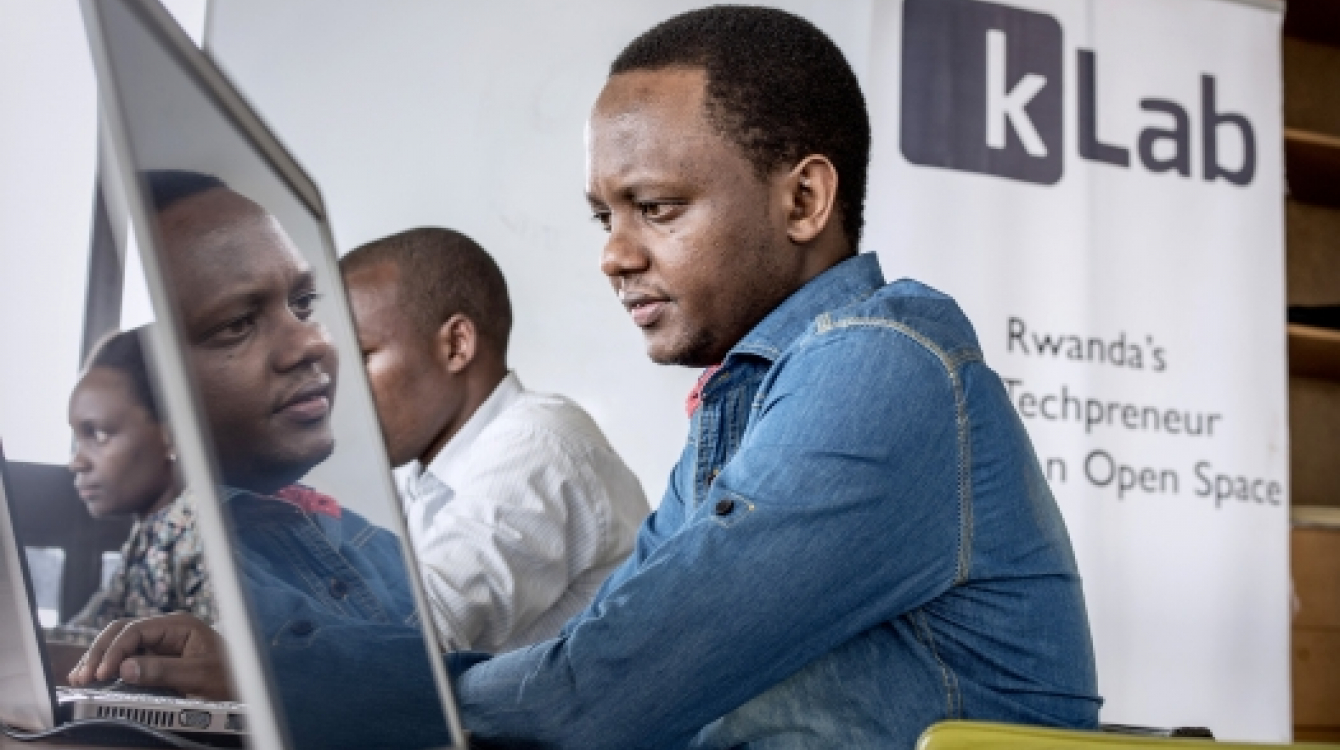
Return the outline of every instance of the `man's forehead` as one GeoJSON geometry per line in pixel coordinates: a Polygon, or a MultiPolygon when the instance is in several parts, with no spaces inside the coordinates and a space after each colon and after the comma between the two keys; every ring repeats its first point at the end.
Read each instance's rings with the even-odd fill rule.
{"type": "Polygon", "coordinates": [[[706,94],[707,75],[704,67],[670,66],[661,68],[629,71],[610,76],[600,94],[595,105],[595,115],[613,116],[649,109],[662,109],[687,115],[697,115],[706,94]]]}
{"type": "Polygon", "coordinates": [[[344,274],[345,285],[359,325],[361,326],[367,321],[384,325],[389,322],[390,314],[401,308],[400,269],[396,264],[390,261],[380,261],[357,268],[344,274]]]}
{"type": "Polygon", "coordinates": [[[184,238],[206,234],[231,225],[267,219],[269,215],[262,207],[231,189],[221,187],[209,189],[177,200],[161,210],[157,217],[160,228],[164,235],[176,238],[184,238]]]}
{"type": "Polygon", "coordinates": [[[722,135],[707,121],[704,104],[706,74],[701,69],[676,67],[645,71],[631,71],[611,77],[594,107],[586,132],[588,179],[616,177],[621,183],[656,182],[671,174],[702,165],[703,157],[723,145],[722,135]]]}
{"type": "Polygon", "coordinates": [[[274,219],[264,212],[233,214],[219,214],[197,220],[163,222],[166,265],[173,286],[179,291],[178,300],[188,318],[235,297],[260,294],[279,284],[287,285],[310,274],[310,267],[274,219]]]}
{"type": "Polygon", "coordinates": [[[231,256],[238,265],[281,263],[306,267],[306,263],[275,218],[254,202],[226,188],[218,188],[180,200],[158,213],[159,227],[167,252],[174,262],[180,260],[198,264],[207,256],[231,256]]]}

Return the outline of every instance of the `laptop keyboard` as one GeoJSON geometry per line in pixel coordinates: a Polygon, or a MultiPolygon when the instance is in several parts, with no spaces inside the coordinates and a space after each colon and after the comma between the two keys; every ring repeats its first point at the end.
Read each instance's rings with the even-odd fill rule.
{"type": "Polygon", "coordinates": [[[135,687],[122,684],[113,688],[89,689],[62,687],[58,691],[61,698],[65,699],[78,698],[89,699],[98,702],[139,703],[155,705],[167,705],[185,707],[197,707],[206,705],[224,710],[240,710],[242,704],[233,702],[204,700],[184,697],[174,691],[165,693],[153,693],[143,692],[151,689],[135,687]]]}

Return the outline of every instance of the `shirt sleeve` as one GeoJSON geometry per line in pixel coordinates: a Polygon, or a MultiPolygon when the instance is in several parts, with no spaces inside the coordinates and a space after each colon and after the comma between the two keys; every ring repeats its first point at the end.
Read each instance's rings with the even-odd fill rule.
{"type": "Polygon", "coordinates": [[[583,572],[629,554],[631,532],[615,533],[611,492],[619,489],[600,475],[601,457],[591,454],[597,448],[561,438],[550,431],[522,427],[492,432],[472,446],[464,469],[451,479],[453,498],[439,509],[415,541],[432,620],[440,640],[447,648],[497,651],[547,613],[583,572]]]}
{"type": "Polygon", "coordinates": [[[566,636],[583,620],[593,615],[608,594],[637,572],[654,551],[676,530],[680,528],[687,510],[683,500],[678,491],[683,463],[681,460],[673,469],[660,505],[648,515],[638,529],[632,553],[604,581],[584,612],[573,618],[564,626],[561,636],[566,636]]]}
{"type": "Polygon", "coordinates": [[[450,742],[441,698],[428,661],[432,655],[417,623],[376,621],[338,614],[292,585],[277,582],[273,575],[256,575],[245,558],[241,563],[254,609],[250,613],[266,648],[282,719],[295,748],[443,747],[450,742]]]}
{"type": "Polygon", "coordinates": [[[487,740],[585,748],[682,747],[704,727],[853,637],[925,603],[951,586],[957,572],[963,520],[960,492],[962,428],[953,376],[935,354],[893,328],[840,328],[811,338],[776,364],[760,413],[700,507],[561,638],[469,666],[457,677],[457,695],[468,730],[487,740]]]}
{"type": "Polygon", "coordinates": [[[178,602],[181,609],[212,625],[216,622],[218,614],[216,609],[212,587],[206,566],[203,545],[195,525],[195,518],[192,514],[190,524],[183,529],[173,548],[173,580],[177,590],[178,602]]]}

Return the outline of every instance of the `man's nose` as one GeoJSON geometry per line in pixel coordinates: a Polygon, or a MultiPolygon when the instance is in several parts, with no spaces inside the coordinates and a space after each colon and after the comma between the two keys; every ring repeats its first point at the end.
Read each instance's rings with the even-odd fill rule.
{"type": "Polygon", "coordinates": [[[74,474],[84,473],[90,470],[91,464],[80,443],[77,440],[72,451],[70,459],[67,464],[67,468],[74,474]]]}
{"type": "Polygon", "coordinates": [[[624,222],[613,220],[601,255],[600,268],[605,275],[613,279],[644,272],[649,267],[649,257],[636,236],[624,226],[624,222]]]}
{"type": "Polygon", "coordinates": [[[278,369],[284,371],[331,358],[334,354],[333,344],[325,327],[314,320],[304,320],[294,317],[285,322],[276,354],[278,369]]]}

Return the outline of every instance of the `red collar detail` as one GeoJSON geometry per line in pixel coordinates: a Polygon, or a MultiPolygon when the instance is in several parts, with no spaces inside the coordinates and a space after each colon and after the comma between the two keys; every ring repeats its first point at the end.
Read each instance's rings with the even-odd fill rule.
{"type": "Polygon", "coordinates": [[[295,484],[283,488],[275,493],[275,497],[298,507],[308,513],[325,515],[337,519],[341,517],[341,509],[336,500],[331,497],[304,486],[295,484]]]}
{"type": "Polygon", "coordinates": [[[710,367],[703,371],[695,385],[688,395],[685,405],[686,414],[691,419],[701,404],[703,389],[710,378],[714,374],[722,367],[718,364],[710,367]]]}

